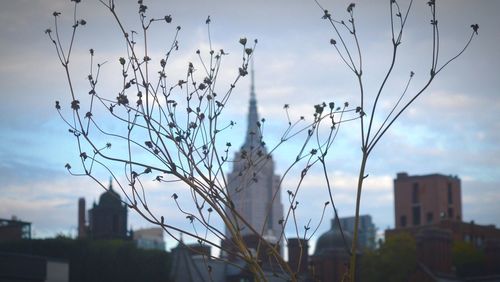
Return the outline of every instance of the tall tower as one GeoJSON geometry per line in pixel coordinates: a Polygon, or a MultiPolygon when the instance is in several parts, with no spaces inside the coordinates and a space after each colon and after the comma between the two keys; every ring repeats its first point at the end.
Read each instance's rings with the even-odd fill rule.
{"type": "MultiPolygon", "coordinates": [[[[235,153],[233,169],[228,175],[228,193],[236,211],[244,218],[247,223],[265,238],[271,242],[276,243],[277,238],[281,235],[282,230],[279,221],[283,216],[283,208],[279,188],[280,177],[274,173],[274,163],[271,157],[268,155],[267,150],[262,140],[261,127],[257,109],[257,103],[255,90],[254,71],[252,65],[251,74],[251,82],[247,129],[245,141],[240,150],[235,153]]],[[[234,221],[237,222],[243,236],[253,234],[250,228],[241,220],[235,218],[234,221]]],[[[226,229],[226,235],[231,238],[231,235],[226,229]]]]}
{"type": "Polygon", "coordinates": [[[87,234],[87,228],[85,215],[86,211],[86,206],[85,199],[83,198],[79,198],[78,203],[78,238],[85,238],[87,234]]]}

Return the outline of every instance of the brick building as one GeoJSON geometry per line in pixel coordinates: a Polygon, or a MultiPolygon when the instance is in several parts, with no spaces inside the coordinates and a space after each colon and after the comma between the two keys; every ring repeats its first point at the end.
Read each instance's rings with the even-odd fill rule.
{"type": "Polygon", "coordinates": [[[10,220],[6,219],[0,219],[0,241],[18,240],[23,239],[31,239],[31,223],[18,220],[14,215],[10,220]]]}
{"type": "Polygon", "coordinates": [[[98,203],[94,203],[92,208],[88,210],[88,220],[85,216],[85,200],[81,197],[78,202],[78,238],[105,239],[119,239],[128,240],[132,238],[127,230],[127,206],[122,203],[120,196],[113,188],[111,179],[107,191],[101,194],[98,203]]]}
{"type": "Polygon", "coordinates": [[[457,176],[449,176],[437,174],[410,176],[404,173],[398,173],[394,183],[395,223],[396,228],[384,231],[386,238],[401,233],[408,233],[415,238],[417,245],[417,258],[420,272],[417,271],[416,276],[424,274],[427,278],[423,280],[422,276],[414,281],[434,281],[440,277],[455,281],[454,270],[452,263],[452,250],[453,242],[462,241],[470,243],[476,248],[483,251],[485,255],[485,263],[484,274],[500,279],[499,275],[495,275],[500,273],[500,230],[493,225],[480,225],[462,221],[461,182],[457,176]]]}
{"type": "Polygon", "coordinates": [[[461,180],[456,176],[449,176],[437,174],[410,176],[406,173],[398,173],[394,183],[395,213],[395,224],[396,228],[419,226],[438,222],[444,219],[462,221],[461,186],[461,180]]]}

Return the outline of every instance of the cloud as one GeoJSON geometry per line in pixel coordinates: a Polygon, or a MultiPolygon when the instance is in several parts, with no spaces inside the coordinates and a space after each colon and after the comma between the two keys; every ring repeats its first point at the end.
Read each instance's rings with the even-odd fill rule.
{"type": "MultiPolygon", "coordinates": [[[[460,59],[444,72],[412,108],[397,121],[372,154],[362,199],[362,212],[372,214],[377,225],[382,228],[393,224],[392,179],[396,172],[405,170],[412,174],[431,173],[458,174],[463,180],[465,217],[479,222],[499,224],[494,200],[499,195],[493,187],[498,187],[500,125],[497,115],[500,104],[496,66],[500,64],[497,50],[499,34],[496,2],[442,1],[443,18],[442,41],[449,54],[460,47],[457,43],[468,34],[470,21],[478,21],[481,27],[480,36],[460,59]]],[[[77,163],[78,159],[75,143],[53,109],[54,100],[60,99],[66,111],[69,107],[68,86],[53,49],[42,31],[54,21],[50,15],[53,10],[62,10],[65,16],[64,25],[71,24],[72,7],[67,0],[35,1],[22,0],[2,3],[0,22],[2,41],[0,80],[2,87],[0,110],[0,127],[2,134],[0,145],[0,175],[5,181],[0,199],[2,218],[14,213],[28,221],[32,220],[38,233],[49,235],[72,228],[76,223],[76,200],[81,194],[91,202],[103,191],[88,179],[68,177],[62,167],[66,162],[77,163]]],[[[343,64],[328,41],[334,34],[326,22],[321,19],[322,11],[312,3],[277,1],[262,7],[265,2],[229,1],[206,2],[201,0],[190,3],[175,1],[166,6],[160,1],[148,2],[150,12],[158,17],[172,13],[175,25],[153,29],[154,47],[170,44],[172,27],[181,24],[180,49],[170,63],[168,78],[173,81],[184,75],[187,62],[198,62],[194,51],[208,49],[204,20],[209,13],[213,20],[212,31],[214,48],[222,48],[231,55],[225,58],[221,90],[229,84],[241,62],[238,39],[243,36],[259,39],[255,60],[257,93],[260,115],[266,118],[266,141],[271,147],[288,125],[282,104],[290,103],[292,119],[311,116],[314,104],[331,100],[341,104],[346,100],[355,105],[360,104],[356,81],[343,64]]],[[[79,15],[89,22],[78,36],[73,61],[75,87],[83,96],[87,95],[88,49],[94,47],[99,62],[109,60],[102,71],[101,93],[114,99],[120,82],[116,75],[120,71],[116,60],[126,54],[117,27],[107,11],[92,1],[82,1],[79,15]]],[[[387,28],[388,23],[379,19],[388,12],[385,5],[375,6],[370,2],[356,6],[365,67],[366,98],[376,95],[377,83],[388,65],[386,55],[390,53],[387,28]]],[[[356,122],[342,128],[328,162],[336,202],[342,215],[352,215],[359,153],[359,126],[356,122]]],[[[401,63],[387,89],[387,97],[397,97],[410,69],[416,70],[418,80],[428,75],[428,42],[428,11],[425,3],[418,3],[410,20],[408,32],[404,37],[401,63]]],[[[318,220],[324,203],[329,197],[320,171],[311,171],[302,184],[300,225],[306,224],[309,219],[318,220]]],[[[182,198],[189,209],[189,191],[175,183],[161,184],[147,181],[146,188],[151,207],[160,214],[166,215],[175,224],[185,224],[186,220],[172,203],[171,192],[186,193],[182,198]]],[[[237,121],[237,126],[220,138],[225,141],[230,140],[237,149],[243,140],[250,80],[246,78],[240,81],[226,110],[227,118],[237,121]]],[[[284,144],[274,155],[279,174],[300,148],[302,139],[298,138],[284,144]]],[[[121,15],[137,15],[136,2],[120,3],[118,10],[121,15]]],[[[329,10],[344,14],[346,3],[328,3],[329,10]]],[[[148,226],[136,214],[130,213],[133,227],[148,226]]],[[[137,17],[124,17],[127,29],[138,27],[137,17]]],[[[283,187],[290,190],[300,173],[300,168],[283,187]]],[[[392,103],[384,101],[379,110],[387,111],[392,103]]],[[[156,48],[152,55],[159,58],[165,51],[156,48]]],[[[330,208],[325,223],[333,216],[330,208]]],[[[323,224],[319,231],[328,229],[328,224],[323,224]]],[[[103,172],[100,176],[106,181],[108,175],[103,172]]],[[[115,124],[107,124],[113,129],[117,128],[115,124]]]]}
{"type": "MultiPolygon", "coordinates": [[[[23,220],[33,223],[33,235],[37,237],[53,236],[57,232],[71,233],[76,229],[77,219],[77,199],[82,196],[97,198],[99,190],[89,188],[94,186],[88,179],[69,177],[57,177],[57,173],[51,173],[51,174],[39,176],[28,180],[8,182],[1,189],[2,196],[0,199],[0,215],[5,218],[14,215],[23,220]]],[[[17,176],[11,174],[10,178],[17,176]]]]}
{"type": "Polygon", "coordinates": [[[498,181],[476,180],[463,180],[462,182],[463,216],[465,221],[469,221],[473,220],[479,224],[495,224],[498,228],[499,224],[497,219],[500,212],[500,207],[497,205],[500,200],[500,195],[498,192],[498,188],[500,184],[498,181]]]}

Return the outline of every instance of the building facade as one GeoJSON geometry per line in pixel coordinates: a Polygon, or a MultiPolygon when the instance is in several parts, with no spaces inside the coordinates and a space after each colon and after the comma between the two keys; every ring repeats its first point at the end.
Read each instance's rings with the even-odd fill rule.
{"type": "Polygon", "coordinates": [[[16,253],[6,253],[0,252],[0,281],[5,282],[69,282],[69,266],[70,262],[66,260],[16,253]]]}
{"type": "Polygon", "coordinates": [[[341,231],[338,227],[337,219],[332,219],[330,230],[324,233],[318,238],[314,252],[314,253],[310,258],[309,278],[312,278],[312,281],[328,281],[337,282],[346,281],[346,276],[348,272],[348,268],[350,257],[350,250],[353,239],[350,232],[345,230],[341,231]]]}
{"type": "Polygon", "coordinates": [[[395,223],[396,228],[384,231],[386,238],[403,233],[408,234],[415,238],[418,268],[411,281],[442,281],[440,279],[447,279],[451,281],[459,281],[455,272],[452,259],[452,251],[454,242],[467,242],[484,254],[484,263],[481,275],[487,275],[492,280],[469,280],[473,281],[500,281],[500,230],[493,225],[479,225],[472,222],[462,222],[461,186],[459,177],[453,176],[447,176],[439,174],[434,174],[419,176],[410,176],[406,173],[398,173],[394,183],[395,223]]]}
{"type": "MultiPolygon", "coordinates": [[[[277,269],[276,263],[268,257],[269,252],[266,247],[262,247],[262,239],[266,240],[272,246],[282,252],[282,247],[280,238],[282,230],[279,222],[283,217],[283,206],[281,202],[280,187],[280,177],[274,173],[275,168],[273,160],[269,154],[262,139],[261,128],[261,121],[258,114],[254,82],[254,73],[252,68],[251,75],[250,100],[247,121],[248,123],[244,143],[234,156],[232,169],[227,175],[227,187],[228,199],[232,202],[231,208],[244,219],[235,216],[231,218],[232,222],[239,230],[241,236],[249,250],[255,252],[261,244],[258,260],[262,261],[262,268],[267,281],[281,281],[271,269],[277,269]]],[[[232,262],[228,263],[221,260],[216,260],[210,257],[210,246],[195,244],[184,244],[181,239],[177,247],[172,249],[172,266],[171,281],[255,281],[247,267],[246,262],[235,256],[233,251],[238,249],[233,240],[231,231],[226,227],[226,239],[221,241],[222,249],[228,251],[220,253],[222,258],[232,262]]],[[[234,214],[231,210],[227,210],[228,215],[234,214]]]]}
{"type": "Polygon", "coordinates": [[[411,176],[404,172],[397,174],[397,178],[394,181],[395,220],[396,228],[412,227],[436,223],[443,219],[462,221],[461,187],[461,180],[456,176],[448,176],[440,174],[421,175],[411,176]]]}
{"type": "Polygon", "coordinates": [[[25,239],[31,239],[31,223],[18,220],[14,215],[10,220],[6,219],[0,219],[0,241],[7,241],[25,239]]]}
{"type": "MultiPolygon", "coordinates": [[[[251,84],[247,131],[245,141],[240,150],[235,153],[232,171],[228,175],[228,193],[230,198],[234,205],[234,209],[245,219],[246,223],[236,218],[232,219],[239,227],[243,236],[254,234],[253,229],[259,234],[263,231],[262,235],[270,241],[274,241],[280,236],[282,229],[279,221],[283,216],[283,206],[281,202],[280,187],[280,177],[274,173],[274,163],[267,151],[261,135],[261,122],[258,115],[256,97],[254,83],[254,73],[252,68],[251,75],[251,84]]],[[[226,236],[231,237],[228,230],[226,228],[226,236]]]]}
{"type": "Polygon", "coordinates": [[[94,202],[93,207],[88,212],[88,226],[86,223],[87,221],[85,217],[85,200],[80,197],[78,204],[78,238],[84,238],[88,237],[92,239],[130,239],[127,229],[127,206],[122,203],[120,195],[113,189],[111,179],[107,191],[100,195],[98,204],[94,202]]]}
{"type": "Polygon", "coordinates": [[[135,230],[133,232],[133,239],[138,247],[144,249],[151,249],[156,250],[165,251],[165,243],[163,235],[163,229],[159,227],[155,227],[151,228],[147,228],[135,230]]]}
{"type": "MultiPolygon", "coordinates": [[[[371,249],[375,249],[376,228],[374,224],[370,215],[359,215],[358,238],[358,246],[360,250],[371,249]]],[[[339,218],[340,225],[343,231],[346,231],[352,234],[354,233],[355,219],[354,215],[351,217],[343,217],[339,218]]]]}

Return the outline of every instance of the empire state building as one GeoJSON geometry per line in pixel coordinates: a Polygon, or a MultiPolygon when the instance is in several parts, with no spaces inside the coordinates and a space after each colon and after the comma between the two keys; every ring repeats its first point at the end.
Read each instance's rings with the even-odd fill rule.
{"type": "MultiPolygon", "coordinates": [[[[238,226],[242,236],[254,234],[249,225],[259,234],[263,236],[267,241],[276,243],[277,238],[281,235],[282,228],[278,221],[283,218],[283,206],[281,202],[280,190],[280,176],[274,173],[274,163],[265,146],[262,140],[261,129],[261,124],[258,115],[254,81],[254,73],[252,67],[251,74],[251,82],[247,129],[245,141],[238,152],[235,153],[233,169],[228,175],[228,194],[234,205],[234,209],[244,218],[244,221],[234,218],[238,226]]],[[[226,235],[231,238],[231,236],[226,229],[226,235]]]]}

